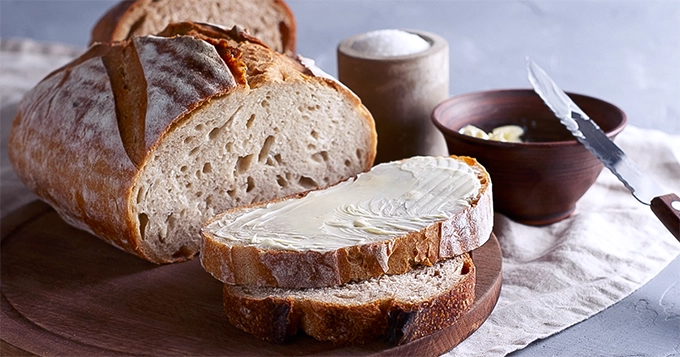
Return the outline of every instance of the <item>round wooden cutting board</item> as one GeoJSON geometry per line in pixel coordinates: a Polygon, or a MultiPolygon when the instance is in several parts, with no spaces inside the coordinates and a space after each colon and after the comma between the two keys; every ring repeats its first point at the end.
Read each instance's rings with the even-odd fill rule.
{"type": "Polygon", "coordinates": [[[359,346],[339,347],[304,336],[297,336],[291,343],[280,345],[263,342],[231,326],[223,312],[221,284],[202,269],[198,260],[170,265],[156,265],[119,250],[88,234],[69,226],[45,203],[35,202],[15,212],[2,221],[1,339],[2,355],[193,355],[200,356],[223,355],[343,355],[359,356],[376,355],[439,355],[453,348],[478,328],[490,314],[497,301],[501,285],[501,250],[494,234],[486,244],[472,253],[477,270],[476,300],[471,310],[450,327],[405,345],[395,346],[379,341],[359,346]]]}

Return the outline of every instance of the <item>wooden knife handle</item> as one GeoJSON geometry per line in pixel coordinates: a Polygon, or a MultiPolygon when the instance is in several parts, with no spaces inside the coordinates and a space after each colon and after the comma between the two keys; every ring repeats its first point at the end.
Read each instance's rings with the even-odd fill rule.
{"type": "Polygon", "coordinates": [[[674,236],[680,241],[680,197],[674,193],[653,198],[651,202],[651,209],[657,217],[674,236]]]}

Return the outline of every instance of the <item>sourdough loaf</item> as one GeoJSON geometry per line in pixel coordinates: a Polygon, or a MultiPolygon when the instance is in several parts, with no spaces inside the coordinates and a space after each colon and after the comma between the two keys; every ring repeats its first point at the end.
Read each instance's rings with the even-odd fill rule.
{"type": "Polygon", "coordinates": [[[180,261],[192,258],[200,247],[200,227],[207,219],[224,210],[333,184],[370,168],[375,157],[376,135],[372,118],[359,99],[344,87],[329,79],[317,77],[294,59],[276,52],[236,28],[226,31],[214,26],[185,23],[170,27],[160,36],[135,37],[131,41],[95,44],[82,56],[46,77],[21,100],[9,137],[9,157],[18,175],[27,186],[55,209],[66,222],[95,235],[120,248],[156,263],[180,261]]]}
{"type": "Polygon", "coordinates": [[[282,343],[301,331],[319,340],[332,342],[336,344],[352,344],[368,342],[383,336],[391,343],[402,344],[433,333],[452,324],[473,305],[476,271],[468,253],[426,267],[421,267],[401,275],[386,275],[337,287],[294,289],[224,285],[223,301],[226,314],[231,323],[238,328],[270,342],[282,343]]]}
{"type": "Polygon", "coordinates": [[[92,31],[90,43],[118,41],[131,39],[133,35],[141,36],[155,34],[166,28],[169,24],[190,21],[216,24],[226,28],[231,28],[236,25],[246,29],[250,34],[260,39],[277,52],[295,55],[296,25],[293,14],[287,5],[283,0],[136,0],[133,1],[122,1],[108,11],[95,25],[92,31]]]}
{"type": "Polygon", "coordinates": [[[201,262],[205,270],[226,284],[296,288],[333,286],[387,274],[402,274],[420,265],[428,265],[473,250],[486,242],[492,230],[493,215],[491,182],[487,172],[474,158],[453,157],[416,157],[375,166],[368,172],[327,189],[302,193],[291,197],[233,209],[218,216],[207,223],[202,230],[201,262]]]}

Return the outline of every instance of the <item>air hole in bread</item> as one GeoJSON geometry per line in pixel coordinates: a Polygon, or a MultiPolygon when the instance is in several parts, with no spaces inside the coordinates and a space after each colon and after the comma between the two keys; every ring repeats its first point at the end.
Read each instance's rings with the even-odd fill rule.
{"type": "MultiPolygon", "coordinates": [[[[246,123],[246,127],[250,129],[253,124],[256,117],[255,113],[254,115],[253,113],[249,118],[247,122],[246,123]]],[[[263,103],[265,102],[264,100],[263,103]]],[[[267,105],[268,107],[268,104],[267,105]]]]}
{"type": "Polygon", "coordinates": [[[140,189],[138,190],[136,200],[138,204],[142,202],[144,198],[146,192],[147,191],[142,188],[138,188],[140,189]]]}
{"type": "Polygon", "coordinates": [[[318,140],[319,136],[318,132],[316,130],[312,130],[311,133],[310,133],[313,138],[318,140]]]}
{"type": "Polygon", "coordinates": [[[192,250],[187,247],[183,244],[176,252],[172,254],[172,257],[176,259],[183,258],[188,258],[192,256],[193,255],[192,250]]]}
{"type": "Polygon", "coordinates": [[[467,261],[465,261],[465,262],[461,269],[461,275],[466,275],[470,273],[471,269],[470,263],[467,261]]]}
{"type": "Polygon", "coordinates": [[[277,175],[277,181],[278,185],[282,188],[284,188],[288,187],[288,182],[285,178],[280,175],[277,175]]]}
{"type": "Polygon", "coordinates": [[[251,164],[254,155],[252,153],[251,155],[243,156],[238,158],[236,166],[236,173],[240,175],[241,174],[246,171],[247,171],[251,164]]]}
{"type": "Polygon", "coordinates": [[[281,156],[280,154],[276,154],[275,156],[274,154],[274,158],[278,164],[282,164],[283,161],[281,156]]]}
{"type": "Polygon", "coordinates": [[[307,147],[310,151],[314,151],[316,149],[316,145],[311,143],[307,145],[307,147]]]}
{"type": "Polygon", "coordinates": [[[253,178],[254,177],[248,176],[247,181],[246,191],[247,193],[252,191],[255,187],[255,182],[253,178]]]}
{"type": "Polygon", "coordinates": [[[177,220],[176,216],[172,213],[168,215],[165,221],[165,224],[167,228],[166,233],[162,238],[164,238],[167,234],[168,231],[174,231],[175,226],[177,222],[177,220]]]}
{"type": "Polygon", "coordinates": [[[261,105],[261,106],[265,108],[269,107],[269,105],[270,105],[268,100],[264,100],[260,103],[261,105]]]}
{"type": "Polygon", "coordinates": [[[196,125],[194,128],[194,130],[199,132],[203,132],[204,128],[205,128],[204,124],[201,123],[201,124],[196,125]]]}
{"type": "Polygon", "coordinates": [[[188,145],[192,143],[193,142],[195,137],[191,136],[187,136],[184,140],[184,144],[188,145]]]}
{"type": "Polygon", "coordinates": [[[357,158],[357,159],[361,160],[362,159],[364,155],[363,150],[359,149],[357,149],[355,154],[357,158]]]}
{"type": "Polygon", "coordinates": [[[299,184],[304,188],[308,190],[313,189],[319,187],[318,183],[311,178],[306,176],[301,176],[299,180],[299,184]]]}
{"type": "Polygon", "coordinates": [[[267,158],[268,158],[271,147],[274,143],[275,141],[275,137],[270,135],[266,138],[261,150],[258,156],[258,161],[262,162],[267,158]]]}
{"type": "Polygon", "coordinates": [[[231,142],[227,142],[229,143],[225,144],[225,150],[228,152],[232,152],[233,150],[233,143],[231,142]]]}
{"type": "Polygon", "coordinates": [[[208,162],[203,165],[202,172],[203,174],[207,174],[212,173],[212,167],[211,163],[208,162]]]}
{"type": "Polygon", "coordinates": [[[143,241],[145,238],[145,233],[146,227],[149,221],[149,218],[147,214],[143,213],[142,213],[138,215],[139,227],[140,235],[143,241]]]}
{"type": "Polygon", "coordinates": [[[328,160],[328,152],[326,151],[322,151],[312,155],[312,159],[317,162],[321,163],[329,161],[328,160]]]}
{"type": "Polygon", "coordinates": [[[189,152],[189,156],[193,156],[194,155],[198,152],[199,148],[200,147],[196,147],[194,148],[189,152]]]}
{"type": "Polygon", "coordinates": [[[237,193],[235,189],[232,189],[227,191],[227,195],[232,198],[236,197],[237,193]]]}
{"type": "Polygon", "coordinates": [[[208,136],[211,141],[216,139],[220,134],[222,132],[223,128],[215,128],[213,129],[212,129],[208,135],[208,136]]]}
{"type": "Polygon", "coordinates": [[[187,172],[188,168],[189,167],[185,165],[180,167],[180,172],[185,173],[187,172]]]}
{"type": "Polygon", "coordinates": [[[351,167],[352,165],[352,163],[348,158],[344,163],[346,167],[351,167]]]}

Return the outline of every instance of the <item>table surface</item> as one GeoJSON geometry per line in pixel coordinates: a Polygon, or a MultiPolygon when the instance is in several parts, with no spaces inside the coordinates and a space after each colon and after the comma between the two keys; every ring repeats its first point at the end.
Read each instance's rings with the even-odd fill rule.
{"type": "MultiPolygon", "coordinates": [[[[629,124],[642,128],[655,129],[672,134],[680,134],[680,0],[567,1],[497,0],[474,1],[470,0],[370,0],[286,0],[295,15],[298,28],[298,52],[316,60],[317,64],[332,75],[336,74],[336,46],[342,39],[371,30],[394,28],[425,30],[439,34],[448,41],[450,50],[450,94],[502,88],[529,88],[523,61],[527,55],[543,66],[565,90],[601,98],[619,106],[628,116],[629,124]]],[[[680,354],[680,256],[655,278],[625,299],[585,321],[514,353],[515,356],[581,356],[640,355],[663,356],[680,354]]],[[[1,0],[0,5],[0,34],[2,38],[22,37],[85,46],[93,23],[117,1],[71,1],[1,0]]]]}

